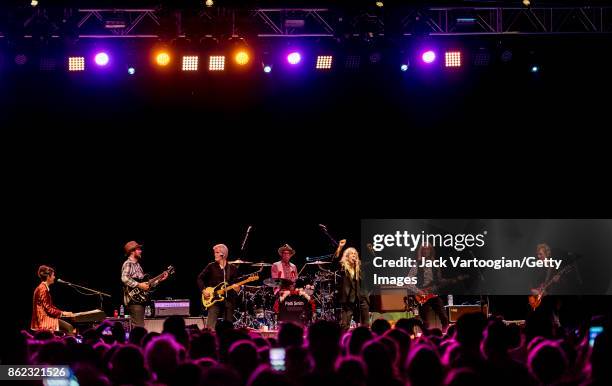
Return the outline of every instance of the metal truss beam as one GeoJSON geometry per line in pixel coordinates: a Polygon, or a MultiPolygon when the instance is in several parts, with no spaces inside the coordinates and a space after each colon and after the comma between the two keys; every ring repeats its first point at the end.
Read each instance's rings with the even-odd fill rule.
{"type": "MultiPolygon", "coordinates": [[[[193,11],[177,10],[169,14],[160,8],[147,8],[135,9],[125,8],[67,9],[53,14],[38,6],[16,24],[23,26],[25,37],[33,36],[32,26],[46,22],[52,26],[45,31],[51,37],[61,37],[62,26],[67,18],[74,21],[74,34],[80,38],[140,38],[177,37],[192,33],[218,37],[227,34],[242,36],[293,38],[302,37],[329,37],[345,35],[358,35],[383,36],[387,33],[410,35],[535,35],[588,34],[612,34],[612,7],[604,6],[593,7],[581,6],[535,7],[531,8],[511,6],[477,7],[408,7],[378,10],[366,9],[358,10],[348,16],[338,9],[320,8],[204,8],[195,15],[193,11]],[[391,12],[400,16],[399,31],[389,31],[385,22],[391,12]],[[191,25],[186,26],[188,19],[191,25]]],[[[4,25],[0,25],[0,37],[5,36],[4,25]]]]}
{"type": "Polygon", "coordinates": [[[421,10],[409,10],[402,25],[405,35],[411,34],[417,28],[425,29],[424,33],[432,35],[448,35],[495,34],[500,35],[513,34],[612,34],[612,7],[536,7],[532,8],[520,7],[438,7],[421,10]]]}

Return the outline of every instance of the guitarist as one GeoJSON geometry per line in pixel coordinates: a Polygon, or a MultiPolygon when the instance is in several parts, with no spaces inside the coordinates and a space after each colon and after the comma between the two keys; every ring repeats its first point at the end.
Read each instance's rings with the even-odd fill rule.
{"type": "MultiPolygon", "coordinates": [[[[440,268],[424,267],[420,267],[420,263],[423,258],[430,260],[436,260],[435,248],[429,244],[422,244],[417,250],[416,257],[419,267],[412,267],[408,276],[414,276],[416,270],[417,283],[422,296],[429,295],[425,289],[432,287],[437,283],[442,283],[442,278],[440,268]]],[[[446,329],[449,323],[442,299],[439,296],[435,295],[419,306],[419,314],[426,328],[439,328],[443,331],[446,329]]]]}
{"type": "MultiPolygon", "coordinates": [[[[198,276],[197,281],[201,293],[206,287],[214,287],[219,284],[225,282],[229,284],[234,283],[238,276],[238,271],[236,267],[227,263],[228,253],[228,249],[226,245],[222,244],[218,244],[213,247],[214,257],[214,262],[209,263],[198,276]]],[[[236,291],[229,291],[225,296],[225,300],[214,304],[208,308],[207,328],[214,329],[217,321],[219,317],[231,322],[234,322],[234,309],[237,296],[236,291]]],[[[213,294],[204,293],[204,298],[209,299],[213,294]]]]}
{"type": "MultiPolygon", "coordinates": [[[[124,297],[124,303],[129,313],[132,326],[144,327],[145,305],[134,301],[129,298],[128,293],[131,289],[137,287],[145,291],[150,290],[148,282],[140,282],[137,280],[142,280],[145,276],[142,268],[139,262],[142,258],[142,246],[135,241],[130,241],[124,245],[124,251],[127,258],[122,267],[121,275],[121,279],[123,283],[124,297]]],[[[161,279],[163,282],[168,276],[168,274],[165,272],[161,279]]]]}
{"type": "MultiPolygon", "coordinates": [[[[553,320],[553,324],[558,327],[560,325],[558,314],[561,306],[560,301],[560,297],[556,296],[546,295],[552,286],[559,282],[559,276],[555,275],[554,268],[549,268],[545,271],[539,270],[535,278],[531,291],[532,295],[529,296],[529,301],[532,311],[537,311],[540,313],[545,314],[553,320]],[[547,289],[544,288],[545,283],[550,283],[547,289]]],[[[550,246],[545,243],[536,245],[536,255],[539,260],[544,260],[551,257],[552,254],[550,246]]]]}

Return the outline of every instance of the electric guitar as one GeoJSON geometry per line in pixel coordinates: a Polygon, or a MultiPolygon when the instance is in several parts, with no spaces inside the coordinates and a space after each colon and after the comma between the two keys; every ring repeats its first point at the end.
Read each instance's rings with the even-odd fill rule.
{"type": "Polygon", "coordinates": [[[247,283],[254,281],[259,280],[258,274],[253,274],[246,279],[231,285],[225,282],[220,283],[214,287],[208,287],[202,290],[202,302],[203,306],[207,309],[211,306],[216,303],[224,300],[227,293],[231,290],[237,290],[241,286],[247,283]],[[204,296],[208,294],[210,296],[204,296]]]}
{"type": "Polygon", "coordinates": [[[144,290],[138,287],[131,288],[127,293],[129,300],[138,303],[148,303],[151,299],[151,294],[156,286],[161,282],[165,280],[169,277],[175,273],[175,269],[171,264],[165,271],[151,279],[146,275],[141,279],[134,278],[134,280],[140,283],[145,282],[149,283],[149,290],[144,290]]]}
{"type": "Polygon", "coordinates": [[[432,292],[437,292],[441,287],[446,286],[451,284],[455,284],[460,281],[466,280],[470,276],[466,275],[459,275],[458,277],[450,279],[446,279],[438,280],[439,284],[422,289],[422,293],[414,295],[417,302],[421,305],[425,304],[429,300],[438,296],[432,292]]]}
{"type": "Polygon", "coordinates": [[[573,265],[568,265],[562,269],[553,276],[546,282],[538,288],[537,293],[529,296],[528,299],[529,304],[534,311],[541,305],[542,299],[546,292],[546,290],[553,282],[557,282],[561,276],[562,276],[573,269],[573,265]]]}

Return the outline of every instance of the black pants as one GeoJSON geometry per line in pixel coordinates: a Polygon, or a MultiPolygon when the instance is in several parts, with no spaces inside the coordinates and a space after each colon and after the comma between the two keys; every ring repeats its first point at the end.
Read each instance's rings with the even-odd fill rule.
{"type": "Polygon", "coordinates": [[[359,325],[364,325],[369,326],[369,305],[365,297],[362,297],[353,303],[346,303],[342,304],[341,319],[341,326],[344,330],[348,330],[350,327],[351,318],[355,315],[355,322],[359,325]]]}
{"type": "Polygon", "coordinates": [[[228,321],[234,322],[234,302],[225,300],[227,301],[216,303],[208,308],[208,313],[206,325],[207,328],[214,330],[218,319],[221,318],[228,321]]]}
{"type": "Polygon", "coordinates": [[[130,317],[131,327],[145,327],[144,320],[145,310],[145,306],[140,304],[128,304],[128,309],[130,317]]]}
{"type": "Polygon", "coordinates": [[[438,328],[444,331],[449,323],[448,318],[445,311],[443,302],[440,297],[437,296],[431,299],[430,299],[424,304],[420,308],[419,312],[425,328],[438,328]]]}

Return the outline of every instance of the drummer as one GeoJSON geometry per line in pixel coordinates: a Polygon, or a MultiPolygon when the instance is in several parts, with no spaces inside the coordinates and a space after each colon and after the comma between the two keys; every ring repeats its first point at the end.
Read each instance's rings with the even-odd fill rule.
{"type": "Polygon", "coordinates": [[[290,290],[294,289],[298,274],[298,271],[296,265],[290,262],[291,257],[295,255],[295,250],[290,245],[286,244],[278,248],[278,253],[281,258],[281,260],[274,263],[271,267],[271,279],[286,279],[290,282],[280,288],[282,290],[290,290]]]}

